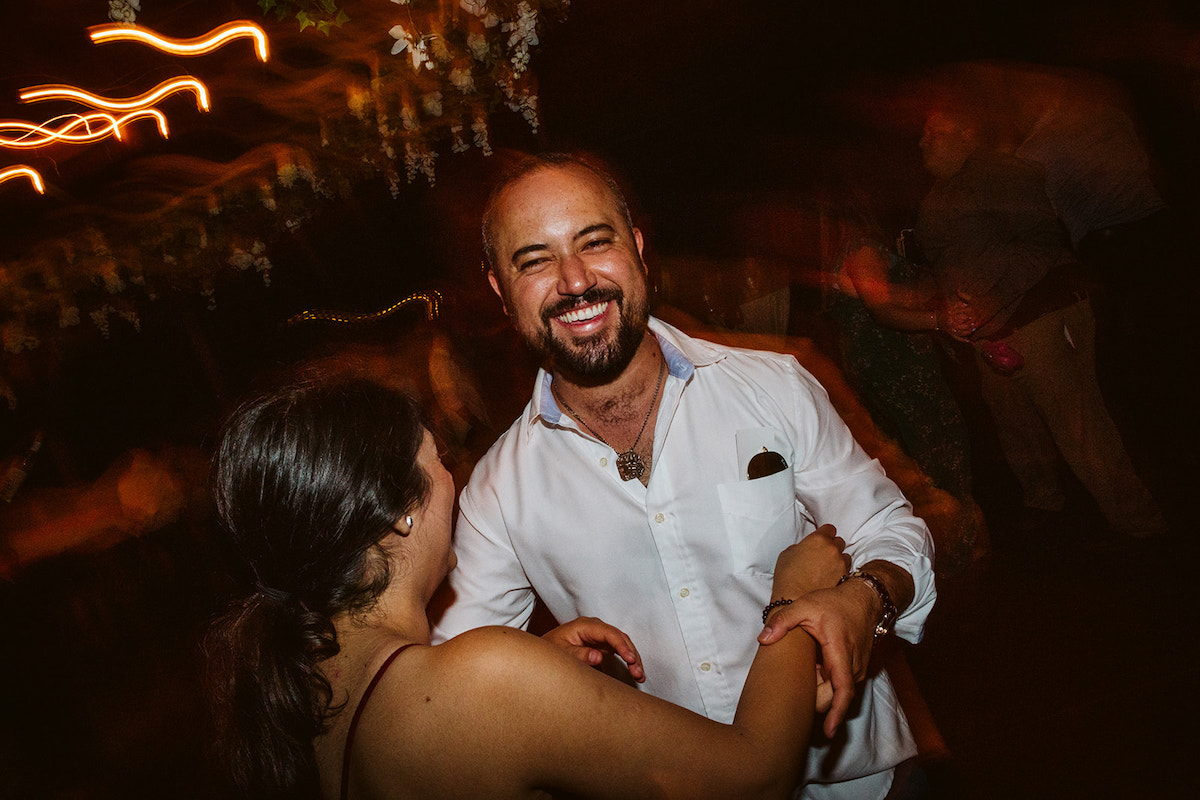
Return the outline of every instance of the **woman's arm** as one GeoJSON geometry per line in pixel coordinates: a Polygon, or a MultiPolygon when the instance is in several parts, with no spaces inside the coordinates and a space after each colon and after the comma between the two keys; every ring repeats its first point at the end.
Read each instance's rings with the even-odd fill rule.
{"type": "MultiPolygon", "coordinates": [[[[590,797],[787,798],[800,779],[814,712],[815,643],[798,630],[776,644],[760,647],[750,670],[733,723],[724,725],[640,692],[591,669],[548,643],[511,629],[491,628],[469,632],[438,648],[439,679],[457,687],[452,712],[430,717],[428,723],[444,730],[458,730],[441,753],[465,797],[541,788],[590,797]]],[[[777,568],[775,598],[790,597],[837,579],[846,569],[840,542],[830,530],[784,552],[777,568]]],[[[757,634],[756,620],[747,620],[747,637],[757,634]]]]}
{"type": "Polygon", "coordinates": [[[940,327],[935,291],[932,286],[907,286],[888,281],[888,258],[874,246],[863,245],[847,255],[842,269],[850,279],[859,297],[872,315],[883,325],[900,330],[911,331],[936,330],[940,327]]]}

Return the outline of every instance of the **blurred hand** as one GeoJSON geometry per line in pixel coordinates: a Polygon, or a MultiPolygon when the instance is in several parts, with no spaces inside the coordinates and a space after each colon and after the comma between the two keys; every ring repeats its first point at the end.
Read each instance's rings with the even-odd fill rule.
{"type": "Polygon", "coordinates": [[[943,322],[941,323],[943,330],[958,339],[967,340],[977,329],[979,324],[976,312],[966,300],[961,298],[946,305],[943,311],[943,322]]]}

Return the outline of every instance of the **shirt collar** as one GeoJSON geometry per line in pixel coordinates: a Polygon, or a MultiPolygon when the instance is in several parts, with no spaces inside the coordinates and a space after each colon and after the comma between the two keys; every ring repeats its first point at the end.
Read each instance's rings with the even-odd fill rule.
{"type": "MultiPolygon", "coordinates": [[[[677,329],[651,316],[648,327],[655,336],[663,353],[670,376],[685,381],[689,380],[697,367],[714,363],[722,357],[722,353],[707,342],[689,337],[677,329]]],[[[548,424],[557,425],[562,421],[562,413],[552,393],[552,375],[543,368],[539,368],[528,422],[532,423],[539,417],[548,424]]]]}

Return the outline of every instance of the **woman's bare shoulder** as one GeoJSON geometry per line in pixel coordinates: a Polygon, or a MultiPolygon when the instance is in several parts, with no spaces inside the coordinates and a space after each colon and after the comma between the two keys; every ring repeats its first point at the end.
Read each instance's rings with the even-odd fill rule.
{"type": "MultiPolygon", "coordinates": [[[[538,710],[550,705],[540,685],[547,669],[540,665],[558,662],[552,646],[520,630],[496,627],[472,630],[437,646],[412,648],[381,681],[354,746],[360,768],[354,779],[368,796],[394,797],[394,786],[408,782],[429,787],[429,796],[470,797],[524,796],[533,784],[529,772],[540,760],[530,757],[530,737],[537,738],[538,710]]],[[[340,760],[330,759],[329,764],[340,765],[340,760]]]]}
{"type": "Polygon", "coordinates": [[[484,684],[519,681],[533,673],[540,674],[547,670],[554,672],[572,668],[572,659],[559,649],[537,637],[517,629],[499,626],[489,626],[465,632],[430,650],[431,662],[446,678],[484,684]]]}

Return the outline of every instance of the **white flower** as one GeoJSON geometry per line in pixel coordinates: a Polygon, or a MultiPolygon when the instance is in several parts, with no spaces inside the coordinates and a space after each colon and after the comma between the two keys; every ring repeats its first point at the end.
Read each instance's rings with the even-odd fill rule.
{"type": "Polygon", "coordinates": [[[462,135],[464,127],[460,124],[451,126],[450,130],[452,137],[452,143],[451,148],[453,153],[463,153],[470,149],[470,145],[464,140],[462,135]]]}
{"type": "Polygon", "coordinates": [[[111,306],[107,305],[89,313],[89,317],[105,339],[109,338],[110,334],[108,315],[114,310],[111,306]]]}
{"type": "Polygon", "coordinates": [[[512,56],[511,61],[513,65],[514,75],[520,76],[527,68],[529,61],[529,53],[527,48],[522,47],[512,56]]]}
{"type": "Polygon", "coordinates": [[[522,0],[518,6],[518,19],[514,22],[503,24],[502,30],[510,33],[507,46],[512,47],[523,41],[530,45],[537,45],[539,41],[536,34],[537,12],[526,2],[522,0]]]}
{"type": "Polygon", "coordinates": [[[139,0],[109,0],[109,18],[113,21],[119,23],[133,23],[136,19],[136,11],[140,11],[140,4],[139,0]]]}
{"type": "Polygon", "coordinates": [[[473,32],[468,35],[467,42],[467,46],[475,60],[482,62],[486,61],[490,51],[490,46],[485,36],[477,32],[473,32]]]}
{"type": "Polygon", "coordinates": [[[462,9],[475,16],[481,18],[487,13],[486,0],[460,0],[459,4],[462,9]]]}
{"type": "Polygon", "coordinates": [[[414,71],[418,70],[423,63],[429,68],[433,66],[428,57],[426,43],[422,40],[415,43],[410,49],[412,64],[414,71]]]}
{"type": "Polygon", "coordinates": [[[240,271],[244,271],[250,268],[254,262],[253,256],[249,253],[239,248],[234,248],[232,255],[228,258],[228,264],[240,271]]]}
{"type": "Polygon", "coordinates": [[[522,0],[518,6],[518,19],[514,22],[504,24],[502,30],[509,32],[507,45],[512,51],[511,59],[514,69],[514,74],[518,76],[527,68],[529,60],[529,49],[539,43],[536,32],[537,20],[537,12],[526,1],[522,0]]]}
{"type": "Polygon", "coordinates": [[[493,152],[489,141],[487,123],[485,117],[479,117],[472,123],[473,139],[473,143],[480,148],[485,156],[490,156],[493,152]]]}
{"type": "Polygon", "coordinates": [[[455,68],[449,74],[449,79],[452,85],[456,87],[462,94],[469,94],[475,92],[475,87],[472,74],[469,69],[455,68]]]}
{"type": "MultiPolygon", "coordinates": [[[[446,43],[444,37],[434,35],[430,37],[429,46],[433,56],[440,63],[446,64],[452,61],[454,57],[446,43]]],[[[429,65],[431,69],[433,65],[429,65]]]]}
{"type": "Polygon", "coordinates": [[[427,45],[424,39],[416,38],[408,33],[402,26],[397,24],[389,30],[389,34],[397,40],[391,50],[391,54],[396,55],[408,49],[411,57],[413,69],[418,70],[422,64],[431,69],[433,65],[429,57],[427,45]]]}
{"type": "Polygon", "coordinates": [[[515,112],[519,112],[531,128],[532,132],[537,133],[539,125],[537,106],[537,96],[532,94],[527,94],[517,99],[512,99],[506,103],[509,109],[515,112]]]}
{"type": "Polygon", "coordinates": [[[442,92],[433,92],[422,96],[422,106],[425,113],[430,116],[436,117],[440,117],[443,111],[442,104],[442,92]]]}
{"type": "Polygon", "coordinates": [[[419,125],[419,121],[415,112],[409,106],[405,105],[401,108],[401,123],[403,128],[407,131],[413,131],[418,129],[419,125]]]}
{"type": "Polygon", "coordinates": [[[397,40],[394,44],[391,50],[391,55],[397,55],[412,45],[412,38],[405,29],[401,25],[397,24],[389,30],[389,34],[397,40]]]}

